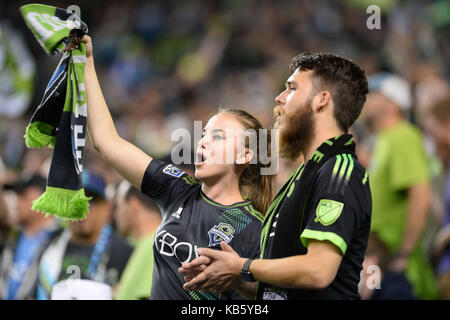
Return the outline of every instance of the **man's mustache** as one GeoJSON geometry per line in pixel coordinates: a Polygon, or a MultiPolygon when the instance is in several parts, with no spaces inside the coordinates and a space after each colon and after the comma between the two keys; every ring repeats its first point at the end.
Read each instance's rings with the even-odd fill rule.
{"type": "Polygon", "coordinates": [[[281,105],[277,105],[273,110],[273,117],[276,118],[279,116],[283,116],[285,112],[282,106],[281,105]]]}

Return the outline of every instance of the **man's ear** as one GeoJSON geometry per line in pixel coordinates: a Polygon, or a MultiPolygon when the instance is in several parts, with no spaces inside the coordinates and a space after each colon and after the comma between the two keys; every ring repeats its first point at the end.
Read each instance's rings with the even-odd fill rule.
{"type": "Polygon", "coordinates": [[[330,103],[331,101],[331,95],[329,91],[322,91],[315,95],[313,102],[313,105],[316,111],[319,112],[323,111],[330,103]]]}

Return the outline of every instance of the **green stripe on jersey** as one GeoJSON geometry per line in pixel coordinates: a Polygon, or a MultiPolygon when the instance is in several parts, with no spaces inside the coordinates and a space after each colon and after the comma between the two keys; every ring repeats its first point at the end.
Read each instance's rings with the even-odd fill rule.
{"type": "Polygon", "coordinates": [[[350,155],[348,155],[350,162],[349,167],[347,171],[346,179],[347,183],[349,180],[354,167],[354,161],[352,156],[350,155]]]}

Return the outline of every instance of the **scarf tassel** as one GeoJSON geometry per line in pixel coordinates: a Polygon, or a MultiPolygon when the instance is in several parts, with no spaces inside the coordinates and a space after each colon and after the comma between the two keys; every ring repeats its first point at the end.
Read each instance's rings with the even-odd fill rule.
{"type": "Polygon", "coordinates": [[[47,186],[45,192],[37,199],[33,201],[32,210],[38,211],[47,215],[45,216],[53,215],[60,218],[68,219],[74,221],[85,219],[89,211],[89,201],[93,198],[85,196],[84,189],[74,190],[65,189],[47,186]]]}
{"type": "Polygon", "coordinates": [[[31,123],[27,126],[25,136],[24,134],[25,142],[27,148],[40,148],[48,146],[51,148],[54,148],[56,140],[56,137],[52,135],[54,128],[53,126],[47,123],[39,121],[31,123]]]}

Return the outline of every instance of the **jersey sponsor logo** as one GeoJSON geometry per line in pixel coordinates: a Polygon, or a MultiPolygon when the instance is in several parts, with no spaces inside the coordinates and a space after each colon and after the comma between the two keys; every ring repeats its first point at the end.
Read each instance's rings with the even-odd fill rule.
{"type": "Polygon", "coordinates": [[[209,246],[214,246],[219,245],[221,241],[226,241],[224,242],[229,243],[231,241],[234,236],[235,230],[230,224],[226,223],[219,223],[219,224],[210,229],[208,233],[210,239],[209,244],[209,246]]]}
{"type": "Polygon", "coordinates": [[[265,288],[263,294],[263,300],[287,300],[288,297],[287,292],[288,291],[280,289],[278,290],[270,288],[265,288]]]}
{"type": "Polygon", "coordinates": [[[155,237],[154,243],[157,250],[160,254],[170,257],[176,257],[181,264],[188,262],[198,257],[197,250],[197,246],[192,244],[188,242],[178,242],[178,238],[174,236],[165,230],[160,230],[155,237]]]}
{"type": "Polygon", "coordinates": [[[171,216],[177,218],[175,219],[180,219],[182,210],[183,210],[183,207],[180,207],[176,210],[178,211],[173,212],[171,215],[171,216]]]}
{"type": "Polygon", "coordinates": [[[344,206],[342,202],[326,199],[321,199],[316,209],[316,218],[313,220],[317,223],[318,222],[325,226],[331,225],[338,219],[341,213],[344,206]]]}
{"type": "Polygon", "coordinates": [[[163,169],[163,173],[164,173],[177,178],[181,177],[184,173],[183,171],[176,167],[170,164],[163,169]]]}

